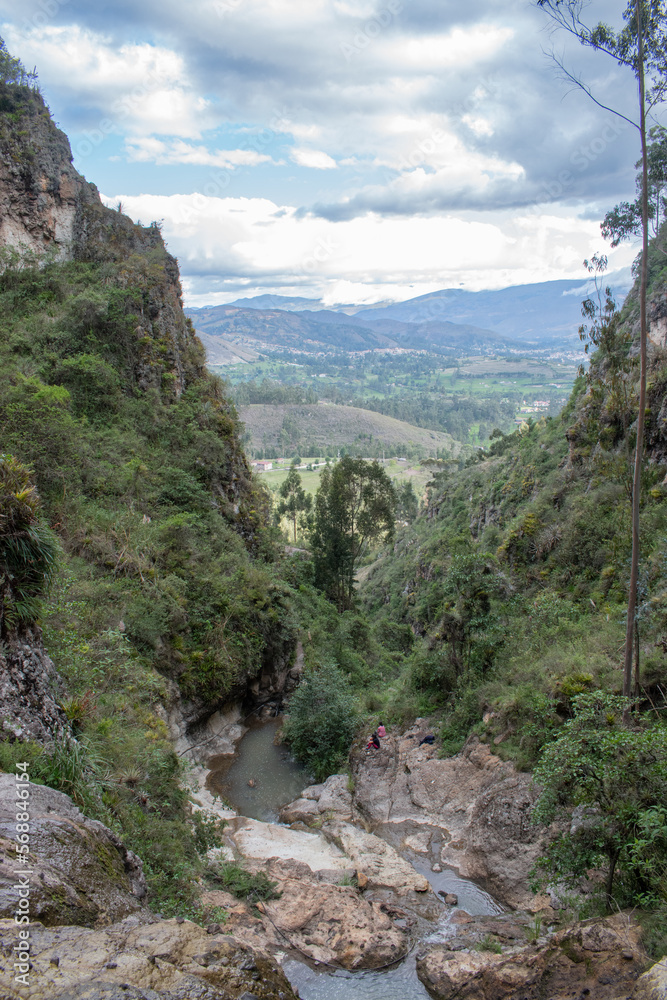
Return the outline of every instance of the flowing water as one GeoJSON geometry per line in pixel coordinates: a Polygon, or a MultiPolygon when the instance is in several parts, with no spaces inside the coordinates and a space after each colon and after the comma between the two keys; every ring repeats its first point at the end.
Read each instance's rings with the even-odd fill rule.
{"type": "MultiPolygon", "coordinates": [[[[264,723],[255,723],[241,741],[233,758],[220,757],[213,760],[208,782],[211,789],[221,795],[242,815],[268,822],[277,822],[280,808],[296,798],[313,779],[291,756],[284,746],[274,745],[274,738],[282,720],[276,718],[264,723]]],[[[403,962],[388,970],[351,973],[343,970],[321,971],[293,958],[287,958],[283,963],[284,972],[303,1000],[429,1000],[429,995],[416,974],[416,940],[413,949],[403,962]]],[[[463,879],[451,868],[435,874],[428,859],[412,851],[402,850],[402,854],[430,883],[434,892],[457,893],[460,908],[472,915],[497,914],[504,908],[474,883],[463,879]]],[[[455,927],[449,923],[455,910],[447,909],[439,920],[428,925],[422,941],[443,941],[455,934],[455,927]]]]}

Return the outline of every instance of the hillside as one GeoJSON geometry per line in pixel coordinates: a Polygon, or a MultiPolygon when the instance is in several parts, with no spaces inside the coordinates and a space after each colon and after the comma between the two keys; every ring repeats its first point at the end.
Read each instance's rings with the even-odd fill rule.
{"type": "Polygon", "coordinates": [[[386,448],[387,452],[436,457],[442,452],[456,458],[466,447],[444,432],[426,430],[389,416],[356,407],[321,402],[313,405],[283,405],[253,404],[239,407],[239,416],[250,436],[251,447],[255,450],[280,447],[286,435],[286,445],[292,450],[296,448],[306,455],[321,455],[328,448],[351,448],[363,455],[386,448]]]}
{"type": "MultiPolygon", "coordinates": [[[[228,305],[242,309],[279,310],[303,313],[318,322],[326,322],[331,315],[358,325],[366,325],[392,336],[392,330],[401,332],[405,342],[412,336],[406,328],[412,326],[415,336],[417,327],[423,326],[433,332],[448,329],[453,337],[467,328],[486,335],[495,334],[499,341],[520,342],[542,347],[576,343],[576,333],[580,320],[580,300],[592,292],[593,284],[585,279],[560,280],[513,286],[498,290],[474,292],[458,288],[444,289],[401,302],[379,304],[372,306],[340,305],[328,310],[316,300],[269,295],[240,299],[228,305]]],[[[632,278],[623,271],[609,277],[618,302],[622,301],[631,285],[632,278]]],[[[449,338],[442,337],[443,343],[450,343],[449,338]]]]}
{"type": "Polygon", "coordinates": [[[238,418],[218,378],[207,372],[203,347],[183,313],[178,265],[166,250],[158,226],[142,227],[102,205],[95,188],[72,168],[69,145],[35,90],[5,83],[0,91],[0,190],[5,208],[0,279],[0,434],[5,459],[0,463],[2,508],[0,711],[7,722],[0,745],[0,768],[11,769],[16,759],[32,761],[32,775],[68,792],[91,814],[111,825],[144,860],[152,903],[168,912],[202,913],[192,888],[209,835],[193,824],[172,739],[193,732],[231,696],[243,697],[250,682],[264,670],[285,672],[294,654],[296,631],[288,601],[289,589],[274,575],[275,540],[268,524],[269,497],[252,475],[240,443],[238,418]],[[44,572],[7,570],[28,545],[36,546],[33,561],[44,572]],[[16,690],[31,695],[16,718],[16,690]],[[27,529],[13,538],[14,524],[29,516],[27,529]],[[38,599],[51,577],[54,584],[46,604],[38,599]],[[35,702],[43,688],[49,692],[42,709],[35,702]],[[33,691],[45,662],[49,671],[33,691]]]}
{"type": "Polygon", "coordinates": [[[403,322],[392,317],[368,321],[363,314],[357,318],[329,310],[313,312],[307,310],[291,311],[275,309],[241,308],[229,305],[191,309],[185,310],[198,331],[212,338],[219,337],[242,348],[268,352],[286,351],[309,354],[382,350],[397,348],[416,350],[427,349],[453,352],[518,349],[518,343],[491,331],[469,324],[459,324],[442,319],[417,323],[403,322]]]}
{"type": "MultiPolygon", "coordinates": [[[[362,592],[368,615],[386,617],[387,628],[408,628],[415,641],[410,669],[393,690],[397,709],[408,716],[430,704],[444,711],[446,744],[453,753],[471,731],[495,740],[502,754],[532,768],[545,740],[569,714],[574,694],[596,690],[619,692],[630,547],[630,486],[633,451],[632,424],[637,404],[637,288],[600,340],[588,374],[579,377],[567,406],[557,418],[545,417],[509,435],[496,434],[490,448],[462,470],[434,475],[425,511],[372,566],[362,592]]],[[[665,650],[665,534],[667,527],[666,445],[667,367],[661,321],[665,301],[663,257],[667,230],[651,246],[649,316],[651,322],[646,461],[641,519],[643,597],[638,625],[639,689],[646,705],[664,702],[667,665],[665,650]]]]}

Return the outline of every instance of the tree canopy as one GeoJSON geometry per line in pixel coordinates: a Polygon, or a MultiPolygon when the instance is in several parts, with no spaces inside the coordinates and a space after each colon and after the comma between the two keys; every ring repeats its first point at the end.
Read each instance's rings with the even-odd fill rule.
{"type": "Polygon", "coordinates": [[[552,881],[576,883],[591,869],[606,869],[606,906],[651,905],[663,898],[667,879],[667,726],[642,724],[630,729],[623,722],[626,699],[598,692],[575,696],[574,717],[566,723],[559,737],[547,746],[533,777],[543,789],[534,811],[534,819],[548,822],[578,806],[580,814],[565,832],[553,839],[546,854],[538,866],[542,873],[536,884],[552,881]]]}
{"type": "Polygon", "coordinates": [[[344,456],[336,465],[323,470],[315,500],[314,527],[312,541],[317,585],[337,604],[340,610],[351,607],[353,602],[355,569],[360,558],[370,543],[381,538],[387,542],[393,535],[396,504],[396,493],[389,477],[379,462],[344,456]]]}
{"type": "Polygon", "coordinates": [[[281,499],[277,507],[278,516],[285,516],[291,521],[293,528],[293,538],[295,545],[297,540],[297,524],[300,520],[302,527],[309,527],[307,517],[312,507],[312,497],[303,489],[301,477],[293,463],[286,478],[280,486],[279,493],[281,499]]]}

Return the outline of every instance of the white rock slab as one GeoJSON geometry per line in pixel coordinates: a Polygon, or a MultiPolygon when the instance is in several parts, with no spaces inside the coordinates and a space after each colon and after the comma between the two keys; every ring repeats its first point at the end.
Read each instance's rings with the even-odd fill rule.
{"type": "Polygon", "coordinates": [[[265,860],[275,857],[285,860],[293,859],[307,864],[313,872],[324,870],[338,869],[343,870],[350,867],[350,861],[340,849],[327,841],[321,833],[292,830],[288,828],[247,818],[239,818],[235,830],[231,836],[239,852],[245,857],[258,860],[265,860]]]}

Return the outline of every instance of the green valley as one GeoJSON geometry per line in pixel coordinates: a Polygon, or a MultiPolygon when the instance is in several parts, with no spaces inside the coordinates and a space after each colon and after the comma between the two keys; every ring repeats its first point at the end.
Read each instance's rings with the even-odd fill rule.
{"type": "MultiPolygon", "coordinates": [[[[184,308],[178,263],[166,247],[158,221],[145,227],[107,206],[74,167],[69,146],[28,73],[3,50],[5,75],[0,83],[0,183],[6,225],[0,250],[0,771],[7,807],[20,771],[39,804],[32,816],[33,934],[40,935],[41,998],[71,970],[63,941],[90,930],[100,968],[58,983],[60,998],[131,994],[164,998],[296,1000],[281,963],[309,961],[300,974],[384,975],[422,942],[410,989],[474,999],[479,970],[533,969],[557,955],[579,985],[614,974],[623,991],[667,951],[667,273],[667,223],[660,227],[647,254],[650,345],[640,498],[638,607],[631,623],[632,689],[624,694],[623,657],[632,556],[632,478],[639,412],[639,283],[621,304],[587,308],[587,367],[575,329],[562,347],[526,344],[471,322],[444,322],[455,348],[442,346],[442,323],[294,314],[228,306],[199,311],[206,338],[226,341],[214,365],[184,308]],[[263,819],[221,800],[210,778],[216,769],[225,779],[240,740],[269,721],[278,731],[276,753],[300,761],[303,794],[263,819]],[[467,963],[465,993],[447,993],[423,967],[435,946],[444,963],[467,963]],[[55,844],[72,835],[86,842],[86,860],[64,891],[55,844]],[[92,897],[101,871],[116,893],[112,915],[92,897]],[[472,894],[469,915],[435,879],[443,875],[472,894]],[[478,918],[478,938],[464,936],[478,918]]],[[[2,840],[4,929],[14,932],[14,841],[2,840]]],[[[270,783],[260,757],[241,778],[245,795],[270,783]]],[[[550,996],[550,972],[542,970],[530,1000],[550,996]]],[[[509,977],[490,995],[519,1000],[509,977]]]]}

